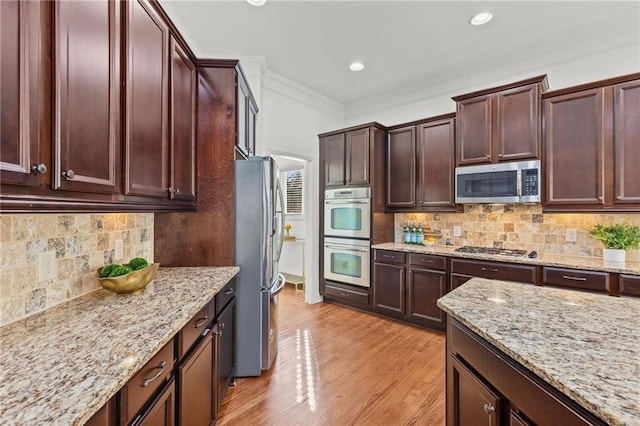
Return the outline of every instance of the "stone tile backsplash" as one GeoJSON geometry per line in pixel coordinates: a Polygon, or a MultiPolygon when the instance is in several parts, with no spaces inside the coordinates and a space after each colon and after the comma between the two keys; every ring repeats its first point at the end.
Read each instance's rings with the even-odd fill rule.
{"type": "MultiPolygon", "coordinates": [[[[542,214],[542,205],[464,205],[464,213],[409,213],[395,214],[395,242],[402,242],[403,227],[406,222],[422,222],[423,225],[442,232],[442,236],[435,244],[442,245],[448,244],[458,246],[464,245],[518,249],[535,250],[541,253],[597,257],[602,257],[602,243],[593,239],[589,235],[590,228],[597,223],[608,225],[618,223],[626,223],[640,226],[640,214],[542,214]],[[577,233],[577,242],[566,242],[566,229],[575,229],[577,233]],[[461,226],[461,237],[453,237],[453,226],[461,226]]],[[[640,250],[629,250],[626,255],[628,261],[640,261],[640,250]]]]}
{"type": "Polygon", "coordinates": [[[153,239],[154,213],[114,214],[0,214],[0,326],[92,291],[100,287],[95,277],[95,270],[106,263],[127,261],[131,258],[140,256],[152,261],[154,252],[153,239]],[[40,280],[38,266],[40,254],[47,251],[55,251],[57,275],[54,279],[40,280]],[[115,240],[123,240],[123,259],[115,259],[115,240]]]}

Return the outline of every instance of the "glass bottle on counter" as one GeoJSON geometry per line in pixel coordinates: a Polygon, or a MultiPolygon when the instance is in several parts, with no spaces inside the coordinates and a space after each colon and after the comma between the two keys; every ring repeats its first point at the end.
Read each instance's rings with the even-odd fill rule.
{"type": "Polygon", "coordinates": [[[411,229],[411,243],[413,244],[417,244],[418,242],[418,232],[417,227],[415,221],[411,229]]]}
{"type": "Polygon", "coordinates": [[[405,225],[404,230],[404,243],[406,244],[410,244],[411,242],[410,224],[408,221],[405,225]]]}
{"type": "Polygon", "coordinates": [[[420,245],[424,245],[424,233],[422,225],[422,223],[419,223],[417,234],[417,244],[420,245]]]}

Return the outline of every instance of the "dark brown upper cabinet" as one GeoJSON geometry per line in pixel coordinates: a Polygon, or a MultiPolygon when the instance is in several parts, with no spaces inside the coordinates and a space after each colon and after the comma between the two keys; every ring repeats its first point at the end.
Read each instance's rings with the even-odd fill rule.
{"type": "Polygon", "coordinates": [[[323,152],[322,159],[322,165],[324,172],[324,187],[353,186],[365,186],[370,185],[370,129],[366,127],[329,135],[321,135],[321,144],[323,152]]]}
{"type": "Polygon", "coordinates": [[[41,21],[44,15],[43,3],[31,1],[0,1],[0,84],[2,88],[0,92],[0,183],[33,187],[42,184],[48,184],[51,166],[50,155],[40,151],[41,130],[47,128],[48,122],[43,120],[46,114],[42,109],[45,104],[46,91],[44,77],[47,72],[45,68],[46,49],[41,49],[43,37],[47,36],[41,21]]]}
{"type": "Polygon", "coordinates": [[[148,2],[143,0],[132,0],[127,3],[125,38],[126,50],[126,62],[125,136],[125,194],[159,198],[167,198],[170,191],[169,184],[168,108],[169,30],[167,25],[148,2]]]}
{"type": "Polygon", "coordinates": [[[640,128],[640,73],[546,93],[543,95],[545,171],[546,180],[544,202],[544,211],[640,211],[640,177],[635,170],[640,162],[640,145],[637,138],[640,128]]]}
{"type": "Polygon", "coordinates": [[[171,199],[190,201],[195,201],[195,143],[196,103],[196,68],[182,47],[171,37],[171,52],[170,123],[171,132],[170,149],[170,177],[171,181],[169,195],[171,199]]]}
{"type": "Polygon", "coordinates": [[[540,96],[548,87],[546,75],[452,98],[457,104],[456,165],[464,165],[501,162],[539,158],[541,137],[541,117],[540,96]]]}
{"type": "Polygon", "coordinates": [[[455,211],[454,194],[455,144],[455,114],[448,114],[420,121],[407,127],[393,128],[388,131],[386,174],[386,210],[401,211],[455,211]]]}
{"type": "Polygon", "coordinates": [[[255,132],[258,108],[254,97],[252,93],[244,73],[241,68],[238,68],[237,89],[236,98],[237,110],[237,146],[242,156],[246,157],[255,155],[256,143],[256,136],[255,132]]]}
{"type": "Polygon", "coordinates": [[[54,94],[54,157],[53,188],[74,191],[120,193],[121,168],[120,163],[120,29],[121,3],[107,0],[86,2],[55,2],[55,33],[54,94]]]}

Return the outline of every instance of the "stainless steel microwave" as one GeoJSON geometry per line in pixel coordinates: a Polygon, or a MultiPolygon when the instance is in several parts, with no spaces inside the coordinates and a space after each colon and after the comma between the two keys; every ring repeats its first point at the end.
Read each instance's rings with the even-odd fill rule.
{"type": "Polygon", "coordinates": [[[540,203],[541,197],[540,160],[460,167],[455,168],[455,202],[461,204],[522,203],[540,203]]]}

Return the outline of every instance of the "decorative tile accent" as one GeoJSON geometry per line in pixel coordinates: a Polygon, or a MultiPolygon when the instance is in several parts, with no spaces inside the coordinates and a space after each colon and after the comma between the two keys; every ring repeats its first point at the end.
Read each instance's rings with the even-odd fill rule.
{"type": "Polygon", "coordinates": [[[96,268],[114,261],[123,261],[139,256],[153,262],[153,235],[154,217],[152,213],[134,214],[111,214],[0,214],[0,264],[2,268],[0,275],[0,326],[14,321],[97,289],[99,285],[94,276],[96,268]],[[40,282],[38,275],[39,253],[50,250],[56,253],[58,276],[53,280],[40,282]],[[115,240],[123,240],[125,259],[114,259],[115,240]]]}
{"type": "MultiPolygon", "coordinates": [[[[458,246],[466,245],[515,249],[535,250],[541,253],[593,257],[602,257],[603,245],[589,236],[589,230],[597,223],[607,224],[624,223],[640,226],[640,214],[550,214],[542,213],[542,205],[464,205],[463,213],[411,213],[395,214],[395,242],[402,242],[403,225],[407,222],[421,222],[423,225],[442,232],[442,237],[435,243],[439,245],[448,244],[458,246]],[[567,242],[565,237],[566,229],[577,229],[577,242],[567,242]],[[461,237],[453,237],[453,225],[461,226],[461,237]]],[[[640,250],[628,250],[626,256],[628,261],[636,262],[640,260],[640,250]]]]}

